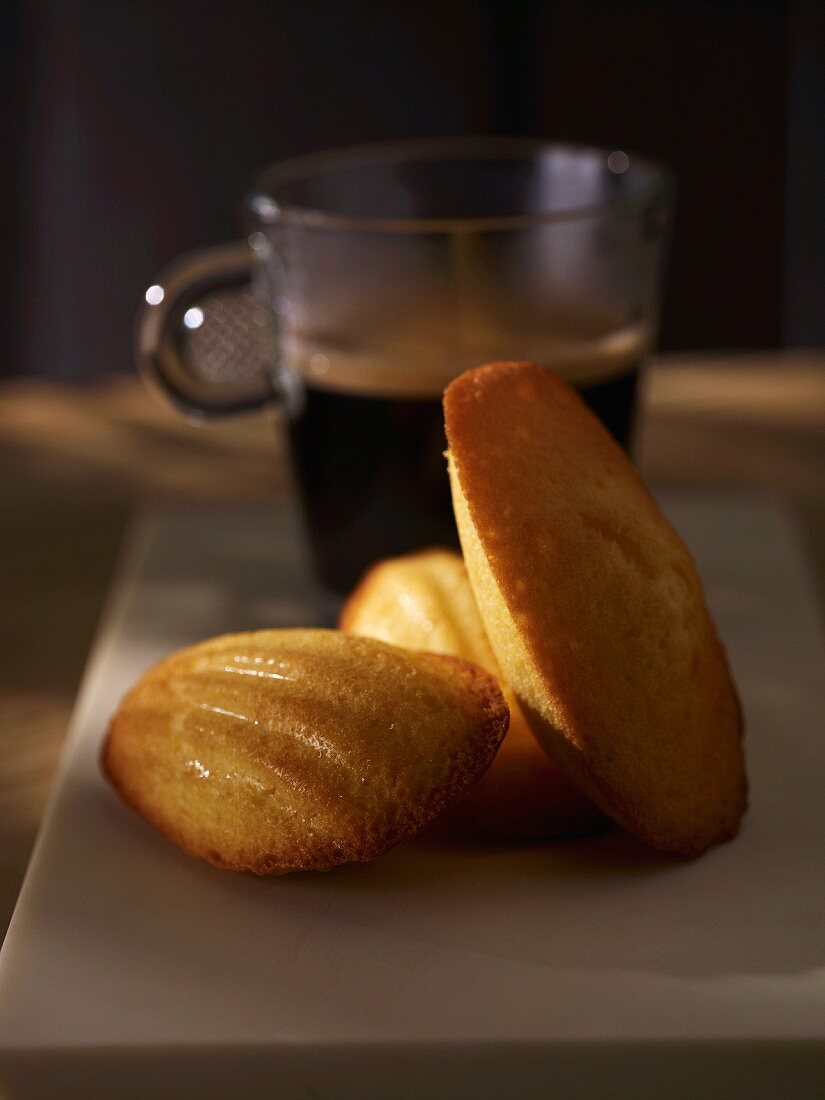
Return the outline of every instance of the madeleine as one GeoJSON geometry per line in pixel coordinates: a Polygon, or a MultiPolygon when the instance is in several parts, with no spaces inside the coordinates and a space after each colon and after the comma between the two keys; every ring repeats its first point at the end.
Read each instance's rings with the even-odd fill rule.
{"type": "Polygon", "coordinates": [[[576,393],[550,370],[534,363],[497,363],[465,373],[448,386],[444,402],[453,502],[469,577],[492,649],[534,732],[570,778],[601,809],[643,842],[666,851],[694,855],[737,834],[746,805],[741,710],[722,644],[712,623],[692,557],[649,493],[630,460],[576,393]]]}
{"type": "Polygon", "coordinates": [[[476,666],[454,658],[406,651],[380,642],[324,630],[274,630],[218,637],[175,653],[150,670],[126,696],[111,723],[101,757],[105,774],[125,801],[182,849],[219,867],[262,874],[327,869],[346,862],[371,860],[428,825],[488,768],[507,729],[508,709],[493,677],[476,666]]]}
{"type": "Polygon", "coordinates": [[[510,728],[491,766],[448,813],[449,818],[474,833],[493,839],[548,839],[589,835],[605,826],[602,814],[567,779],[532,735],[511,689],[504,681],[486,635],[461,555],[455,551],[433,548],[382,561],[370,568],[344,605],[339,622],[340,629],[412,649],[452,655],[478,664],[497,678],[510,711],[510,728]]]}

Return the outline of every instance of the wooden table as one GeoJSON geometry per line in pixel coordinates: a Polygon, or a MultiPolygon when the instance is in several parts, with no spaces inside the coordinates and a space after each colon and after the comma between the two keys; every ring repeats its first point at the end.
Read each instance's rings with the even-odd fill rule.
{"type": "MultiPolygon", "coordinates": [[[[284,489],[277,424],[267,415],[202,426],[188,425],[133,379],[119,378],[87,390],[27,381],[0,386],[0,600],[3,628],[0,646],[0,937],[4,934],[27,862],[86,657],[129,515],[142,502],[267,501],[284,489]]],[[[658,486],[770,491],[795,502],[811,543],[821,583],[825,578],[825,353],[801,353],[674,357],[661,360],[649,371],[636,454],[645,476],[658,486]]]]}

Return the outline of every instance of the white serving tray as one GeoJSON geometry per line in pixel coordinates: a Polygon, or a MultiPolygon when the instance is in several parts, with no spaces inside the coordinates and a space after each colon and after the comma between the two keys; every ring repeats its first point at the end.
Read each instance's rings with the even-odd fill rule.
{"type": "Polygon", "coordinates": [[[11,1097],[281,1096],[332,1097],[782,1097],[825,1095],[825,755],[825,647],[802,545],[786,512],[765,501],[679,497],[665,507],[694,551],[744,699],[752,806],[740,838],[692,862],[659,857],[616,832],[600,840],[540,846],[458,847],[430,838],[403,845],[372,864],[269,880],[218,871],[183,855],[121,804],[99,775],[97,758],[106,723],[122,694],[146,667],[172,649],[220,631],[317,622],[319,613],[299,563],[294,526],[286,510],[155,515],[139,521],[92,656],[50,803],[0,961],[0,1094],[11,1097]]]}

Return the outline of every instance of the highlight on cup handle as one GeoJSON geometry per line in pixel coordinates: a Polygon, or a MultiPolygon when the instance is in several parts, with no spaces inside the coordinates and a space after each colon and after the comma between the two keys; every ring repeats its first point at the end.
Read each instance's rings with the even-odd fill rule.
{"type": "Polygon", "coordinates": [[[193,251],[176,258],[146,291],[135,322],[134,354],[141,373],[182,413],[197,420],[241,413],[257,409],[279,398],[276,382],[277,340],[266,282],[269,245],[262,233],[254,232],[244,239],[193,251]]]}

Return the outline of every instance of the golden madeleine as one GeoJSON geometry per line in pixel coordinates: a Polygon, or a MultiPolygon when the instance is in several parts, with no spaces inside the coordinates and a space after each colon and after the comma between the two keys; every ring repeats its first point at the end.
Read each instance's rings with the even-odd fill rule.
{"type": "Polygon", "coordinates": [[[453,500],[467,569],[488,637],[501,667],[537,736],[583,792],[632,834],[657,849],[694,855],[737,834],[746,805],[741,709],[722,646],[708,612],[696,568],[680,538],[661,513],[629,459],[575,392],[548,369],[531,363],[497,363],[463,374],[447,388],[444,404],[453,500]]]}
{"type": "Polygon", "coordinates": [[[508,711],[494,678],[474,665],[449,657],[410,652],[374,640],[323,630],[274,630],[218,637],[175,653],[150,670],[126,696],[111,723],[102,756],[103,770],[124,800],[184,850],[223,868],[278,874],[373,859],[398,842],[420,831],[463,793],[489,765],[507,729],[508,711]]]}
{"type": "Polygon", "coordinates": [[[412,649],[452,655],[478,664],[497,677],[511,714],[508,732],[491,766],[449,812],[449,817],[476,832],[491,837],[531,839],[559,838],[592,833],[605,823],[601,813],[569,783],[532,734],[508,685],[504,682],[484,629],[460,553],[444,549],[427,549],[377,563],[365,575],[343,607],[339,622],[340,629],[412,649]]]}

